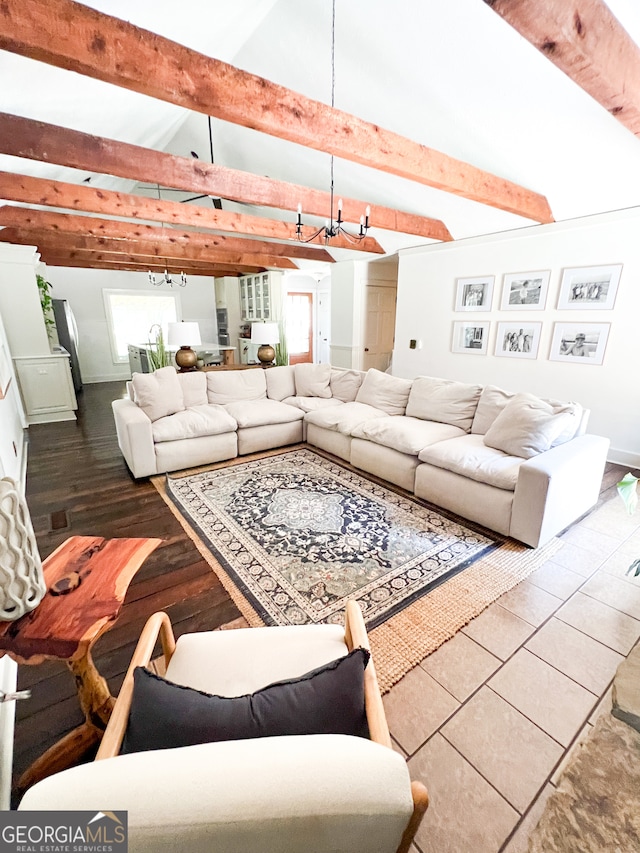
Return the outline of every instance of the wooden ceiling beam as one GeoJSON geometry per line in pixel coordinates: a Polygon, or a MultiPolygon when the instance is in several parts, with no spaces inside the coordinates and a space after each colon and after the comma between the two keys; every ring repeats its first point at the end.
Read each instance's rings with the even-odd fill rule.
{"type": "Polygon", "coordinates": [[[214,252],[281,257],[293,259],[306,259],[322,262],[334,262],[332,256],[324,249],[298,244],[284,244],[192,231],[184,231],[172,228],[71,214],[6,205],[0,207],[0,225],[35,230],[70,233],[79,236],[107,237],[122,240],[146,240],[156,242],[158,246],[195,247],[214,252]]]}
{"type": "MultiPolygon", "coordinates": [[[[5,113],[0,113],[0,153],[33,160],[52,163],[89,172],[110,175],[140,182],[147,182],[198,194],[205,194],[247,204],[257,205],[290,211],[292,223],[297,205],[301,204],[305,215],[319,216],[326,220],[331,208],[331,195],[327,192],[264,177],[197,160],[177,156],[5,113]]],[[[371,208],[370,223],[372,227],[448,242],[453,238],[442,221],[342,196],[345,222],[357,223],[369,203],[371,208]]],[[[305,234],[312,233],[313,229],[306,227],[305,234]]]]}
{"type": "Polygon", "coordinates": [[[297,264],[290,259],[265,255],[255,255],[225,251],[203,251],[198,248],[147,245],[134,240],[114,240],[100,237],[88,238],[81,235],[57,234],[36,229],[25,229],[5,228],[0,231],[0,242],[4,242],[35,246],[41,251],[48,249],[67,252],[78,250],[110,252],[121,255],[136,254],[150,262],[154,260],[161,264],[165,264],[171,261],[175,264],[200,263],[220,265],[243,269],[250,268],[298,269],[297,264]]]}
{"type": "Polygon", "coordinates": [[[206,268],[182,268],[178,266],[170,265],[166,267],[157,265],[151,267],[142,262],[122,262],[109,260],[85,259],[75,259],[64,256],[53,255],[41,256],[41,261],[50,267],[64,267],[90,269],[97,269],[121,271],[136,271],[147,275],[149,271],[163,275],[166,268],[170,274],[179,275],[184,271],[186,275],[197,276],[221,277],[226,276],[237,277],[243,273],[226,272],[214,266],[206,268]]]}
{"type": "Polygon", "coordinates": [[[543,223],[553,221],[546,198],[518,185],[260,77],[204,55],[151,32],[69,0],[1,0],[0,48],[128,89],[349,160],[543,223]]]}
{"type": "Polygon", "coordinates": [[[484,0],[488,5],[561,70],[636,135],[640,135],[640,49],[602,0],[582,0],[578,3],[569,3],[565,0],[484,0]]]}
{"type": "Polygon", "coordinates": [[[170,259],[176,263],[200,262],[224,266],[227,258],[231,259],[228,266],[236,270],[240,263],[248,272],[261,271],[266,265],[255,261],[259,258],[278,263],[284,260],[289,268],[296,268],[295,264],[288,259],[274,258],[262,255],[247,255],[224,251],[212,251],[195,246],[161,245],[156,242],[145,240],[120,240],[103,237],[95,237],[30,229],[7,228],[0,231],[0,239],[4,242],[19,242],[23,244],[35,243],[40,249],[44,247],[67,251],[80,250],[105,252],[115,255],[124,255],[133,254],[163,263],[170,259]],[[243,261],[247,257],[252,260],[243,261]]]}
{"type": "MultiPolygon", "coordinates": [[[[296,240],[296,224],[172,201],[163,200],[58,181],[0,171],[0,199],[112,216],[155,221],[175,225],[192,226],[235,234],[263,237],[279,240],[296,240]]],[[[340,235],[331,240],[331,248],[340,248],[373,253],[385,253],[382,247],[373,237],[365,237],[361,242],[351,243],[344,237],[340,235]]],[[[310,244],[325,246],[324,239],[319,235],[310,244]]]]}

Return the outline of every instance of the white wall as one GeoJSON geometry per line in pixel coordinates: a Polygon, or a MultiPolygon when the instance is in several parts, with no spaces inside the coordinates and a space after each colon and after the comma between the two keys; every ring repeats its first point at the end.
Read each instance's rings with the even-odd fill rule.
{"type": "Polygon", "coordinates": [[[640,468],[640,385],[637,374],[638,322],[640,318],[640,254],[637,249],[640,226],[640,207],[627,211],[515,231],[401,252],[393,374],[406,377],[428,375],[499,386],[512,391],[524,390],[543,396],[578,401],[592,410],[588,430],[611,438],[610,460],[640,468]],[[597,265],[624,264],[614,310],[556,310],[562,268],[597,265]],[[552,361],[548,360],[554,322],[610,322],[610,331],[603,366],[552,361]],[[503,274],[551,269],[550,286],[545,311],[499,311],[503,274]],[[494,356],[497,321],[517,322],[520,318],[544,323],[537,360],[512,359],[494,356]],[[487,275],[496,274],[492,310],[486,314],[454,312],[456,277],[487,275]],[[484,356],[451,353],[452,322],[472,319],[491,321],[488,354],[484,356]],[[410,338],[422,340],[422,350],[409,350],[410,338]]]}
{"type": "Polygon", "coordinates": [[[6,333],[13,357],[49,355],[51,351],[41,307],[39,292],[36,279],[36,266],[40,258],[34,246],[0,244],[0,311],[3,317],[6,333]]]}
{"type": "MultiPolygon", "coordinates": [[[[147,273],[53,267],[45,267],[43,273],[53,286],[52,298],[68,299],[75,316],[79,335],[79,358],[83,382],[91,383],[131,378],[129,367],[126,363],[115,364],[111,355],[102,289],[138,289],[154,291],[161,289],[170,290],[164,285],[160,288],[155,288],[149,283],[147,273]]],[[[178,319],[198,321],[200,325],[202,343],[217,343],[214,277],[188,276],[187,287],[174,287],[173,292],[178,294],[182,316],[178,319]]]]}

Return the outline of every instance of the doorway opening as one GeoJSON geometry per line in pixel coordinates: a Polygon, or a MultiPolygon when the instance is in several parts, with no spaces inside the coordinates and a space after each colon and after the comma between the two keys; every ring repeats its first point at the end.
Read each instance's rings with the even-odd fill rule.
{"type": "Polygon", "coordinates": [[[289,364],[308,363],[314,362],[313,337],[313,292],[289,292],[286,297],[285,326],[288,351],[289,351],[289,364]]]}

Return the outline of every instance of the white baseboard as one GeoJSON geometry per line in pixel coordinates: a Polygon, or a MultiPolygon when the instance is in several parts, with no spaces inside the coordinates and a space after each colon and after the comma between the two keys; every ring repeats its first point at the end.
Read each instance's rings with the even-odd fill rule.
{"type": "Polygon", "coordinates": [[[615,448],[610,448],[608,456],[608,461],[617,464],[622,465],[631,469],[640,469],[640,454],[615,448]]]}

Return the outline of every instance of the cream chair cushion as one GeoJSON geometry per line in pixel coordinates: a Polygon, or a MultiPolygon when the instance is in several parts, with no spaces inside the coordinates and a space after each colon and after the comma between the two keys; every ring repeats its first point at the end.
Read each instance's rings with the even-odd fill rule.
{"type": "Polygon", "coordinates": [[[331,366],[328,364],[296,364],[294,368],[295,372],[295,396],[306,397],[314,397],[327,398],[331,397],[330,381],[331,375],[331,366]]]}
{"type": "Polygon", "coordinates": [[[366,404],[390,415],[404,415],[411,387],[413,381],[403,379],[389,375],[375,369],[368,370],[356,396],[356,402],[366,404]]]}
{"type": "Polygon", "coordinates": [[[324,408],[320,410],[308,413],[304,416],[307,423],[329,430],[339,432],[350,437],[353,430],[364,421],[373,418],[388,418],[388,413],[369,405],[355,401],[334,407],[324,408]]]}
{"type": "Polygon", "coordinates": [[[366,373],[356,370],[332,368],[331,373],[330,385],[332,397],[345,402],[350,402],[355,401],[357,394],[366,373]]]}
{"type": "Polygon", "coordinates": [[[141,408],[152,422],[185,409],[183,392],[175,368],[169,366],[157,370],[150,374],[133,373],[132,382],[136,404],[141,408]]]}
{"type": "Polygon", "coordinates": [[[480,385],[468,384],[456,381],[427,377],[418,377],[413,381],[406,408],[406,416],[452,425],[468,432],[472,424],[482,389],[480,385]]]}
{"type": "Polygon", "coordinates": [[[259,400],[267,398],[267,387],[265,375],[266,369],[253,369],[221,371],[210,371],[206,373],[208,400],[211,403],[223,405],[240,401],[259,400]]]}
{"type": "Polygon", "coordinates": [[[207,404],[188,408],[182,411],[155,421],[152,426],[152,431],[154,442],[174,441],[183,439],[214,435],[235,431],[237,427],[236,421],[222,406],[207,404]]]}
{"type": "Polygon", "coordinates": [[[564,435],[567,441],[575,434],[579,424],[579,418],[571,405],[552,405],[530,394],[521,393],[514,396],[507,404],[489,428],[483,439],[485,444],[513,456],[529,458],[546,451],[564,435]]]}
{"type": "Polygon", "coordinates": [[[278,424],[288,423],[303,419],[304,414],[301,410],[278,401],[267,399],[261,399],[252,401],[240,401],[229,403],[225,406],[226,410],[237,423],[238,428],[245,428],[278,424]]]}
{"type": "Polygon", "coordinates": [[[417,455],[421,461],[460,475],[469,479],[509,491],[515,490],[520,467],[526,461],[521,457],[507,454],[486,445],[482,436],[467,434],[460,437],[438,443],[425,448],[417,455]]]}
{"type": "Polygon", "coordinates": [[[205,405],[208,403],[206,373],[198,370],[177,374],[179,382],[183,391],[184,405],[186,408],[205,405]]]}
{"type": "Polygon", "coordinates": [[[434,443],[465,434],[464,430],[448,424],[432,422],[406,416],[392,417],[371,419],[357,426],[352,432],[352,437],[366,439],[379,445],[383,445],[403,453],[417,456],[422,449],[434,443]]]}
{"type": "Polygon", "coordinates": [[[321,397],[309,397],[291,396],[284,399],[283,402],[289,405],[295,406],[305,412],[316,411],[323,408],[342,405],[341,400],[331,397],[327,398],[321,397]]]}
{"type": "Polygon", "coordinates": [[[267,396],[271,399],[282,401],[286,398],[295,395],[295,385],[294,366],[290,365],[282,365],[280,366],[272,367],[265,370],[265,374],[267,389],[267,396]]]}

